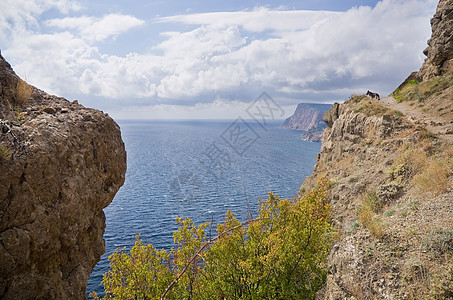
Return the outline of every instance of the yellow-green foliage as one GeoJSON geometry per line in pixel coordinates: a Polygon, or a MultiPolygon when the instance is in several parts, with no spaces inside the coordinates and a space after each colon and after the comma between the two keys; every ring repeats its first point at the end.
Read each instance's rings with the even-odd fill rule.
{"type": "Polygon", "coordinates": [[[423,170],[427,163],[428,158],[426,154],[423,150],[417,149],[409,149],[402,153],[395,162],[389,169],[387,173],[389,181],[394,181],[398,183],[406,183],[409,179],[423,170]]]}
{"type": "Polygon", "coordinates": [[[1,143],[0,144],[0,163],[7,160],[11,157],[11,151],[9,147],[1,143]]]}
{"type": "Polygon", "coordinates": [[[398,102],[405,101],[412,101],[416,100],[420,103],[430,96],[434,94],[441,93],[445,89],[453,85],[453,73],[449,73],[442,76],[437,76],[427,81],[421,82],[414,80],[409,81],[403,88],[395,90],[392,95],[398,102]]]}
{"type": "Polygon", "coordinates": [[[389,169],[387,173],[389,181],[393,181],[399,184],[406,184],[411,183],[414,189],[414,191],[420,194],[428,194],[437,195],[445,192],[450,188],[449,179],[449,167],[451,163],[448,157],[449,153],[448,151],[445,152],[445,156],[433,157],[428,157],[425,151],[418,149],[408,149],[400,155],[393,165],[389,169]]]}
{"type": "Polygon", "coordinates": [[[413,100],[415,100],[411,98],[417,98],[420,102],[423,96],[419,91],[417,86],[419,81],[415,80],[411,80],[400,90],[399,88],[395,90],[392,94],[393,96],[397,101],[397,102],[401,102],[403,100],[409,100],[407,99],[413,100]]]}
{"type": "MultiPolygon", "coordinates": [[[[174,241],[177,246],[168,252],[164,250],[158,251],[150,245],[144,245],[138,238],[130,253],[120,249],[109,257],[111,268],[104,276],[105,299],[159,299],[167,289],[165,299],[314,299],[316,291],[323,286],[326,276],[326,261],[334,230],[329,222],[330,209],[327,196],[328,181],[322,181],[316,189],[297,202],[281,199],[270,192],[268,200],[260,202],[258,218],[241,224],[231,212],[227,213],[224,223],[217,226],[217,237],[209,240],[206,232],[209,222],[196,227],[189,219],[178,219],[179,229],[174,234],[174,241]]],[[[97,297],[94,292],[92,296],[97,297]]]]}
{"type": "Polygon", "coordinates": [[[383,207],[383,204],[374,192],[368,192],[363,195],[362,201],[358,209],[358,217],[361,224],[377,237],[379,238],[383,236],[385,232],[384,224],[382,219],[379,213],[383,207]]]}
{"type": "Polygon", "coordinates": [[[27,102],[30,98],[32,94],[33,88],[31,85],[27,84],[24,80],[20,79],[18,80],[16,91],[16,100],[17,104],[21,105],[27,102]]]}

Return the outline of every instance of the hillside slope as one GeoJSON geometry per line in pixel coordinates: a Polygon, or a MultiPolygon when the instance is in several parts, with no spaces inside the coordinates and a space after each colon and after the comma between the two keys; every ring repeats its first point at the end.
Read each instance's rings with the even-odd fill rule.
{"type": "Polygon", "coordinates": [[[453,270],[452,252],[453,248],[453,199],[451,176],[453,164],[453,146],[446,137],[450,134],[434,135],[418,120],[363,97],[354,97],[343,104],[336,106],[325,115],[331,126],[324,131],[322,150],[312,175],[304,181],[301,191],[308,190],[323,176],[331,180],[332,219],[339,232],[339,238],[332,247],[329,259],[329,272],[324,299],[345,299],[353,296],[357,299],[425,299],[434,284],[447,284],[441,280],[448,278],[453,270]],[[443,275],[436,281],[436,275],[443,275]]]}
{"type": "Polygon", "coordinates": [[[321,177],[330,178],[330,196],[332,208],[332,220],[338,231],[338,239],[332,246],[328,262],[328,276],[325,288],[318,293],[318,299],[447,299],[453,297],[453,175],[453,75],[452,70],[453,47],[451,40],[453,29],[453,1],[440,0],[433,22],[433,35],[425,52],[429,55],[419,73],[414,73],[394,94],[379,101],[370,99],[365,96],[353,96],[343,104],[335,104],[323,117],[329,127],[324,131],[321,151],[312,175],[304,180],[299,193],[303,194],[316,184],[321,177]]]}

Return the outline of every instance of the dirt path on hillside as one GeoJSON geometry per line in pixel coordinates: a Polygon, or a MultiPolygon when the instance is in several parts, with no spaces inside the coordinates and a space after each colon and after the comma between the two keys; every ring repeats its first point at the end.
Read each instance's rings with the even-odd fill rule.
{"type": "Polygon", "coordinates": [[[409,120],[415,124],[419,124],[424,126],[430,131],[435,134],[440,138],[452,144],[453,144],[453,125],[448,123],[444,120],[440,120],[434,116],[430,115],[419,110],[412,106],[410,106],[405,102],[401,102],[399,103],[391,96],[380,99],[379,103],[391,109],[400,111],[405,115],[409,117],[409,120]]]}

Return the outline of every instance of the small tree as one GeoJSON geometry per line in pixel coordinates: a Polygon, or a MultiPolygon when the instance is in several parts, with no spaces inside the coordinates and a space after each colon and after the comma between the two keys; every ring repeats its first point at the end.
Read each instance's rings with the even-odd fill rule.
{"type": "Polygon", "coordinates": [[[104,276],[105,299],[109,299],[113,296],[118,299],[240,299],[254,299],[258,298],[273,299],[313,299],[317,290],[322,287],[326,277],[326,260],[333,235],[333,229],[329,221],[330,207],[328,203],[327,191],[328,181],[322,180],[316,189],[298,201],[283,200],[271,193],[266,201],[260,201],[258,218],[241,224],[231,211],[227,213],[224,223],[217,226],[218,235],[208,241],[205,230],[209,223],[195,226],[190,219],[176,219],[181,227],[174,234],[174,240],[178,247],[167,252],[165,250],[157,251],[150,245],[144,246],[138,238],[129,255],[123,250],[119,250],[110,256],[111,268],[104,276]]]}

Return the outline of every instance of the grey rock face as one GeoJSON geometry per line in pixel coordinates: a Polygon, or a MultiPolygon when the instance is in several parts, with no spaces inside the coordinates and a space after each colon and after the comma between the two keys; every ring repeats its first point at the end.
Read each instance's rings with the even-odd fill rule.
{"type": "Polygon", "coordinates": [[[435,14],[431,20],[432,31],[432,35],[428,42],[428,46],[424,51],[424,53],[427,57],[418,75],[421,79],[426,80],[438,75],[442,75],[453,69],[453,0],[440,0],[435,14]]]}
{"type": "Polygon", "coordinates": [[[6,154],[0,161],[0,299],[86,299],[85,291],[89,275],[105,250],[103,235],[105,224],[103,209],[108,205],[124,182],[126,167],[126,154],[119,127],[109,116],[98,110],[89,109],[29,86],[29,93],[20,100],[18,89],[20,81],[8,63],[0,55],[0,118],[2,130],[0,134],[0,145],[6,154]]]}

